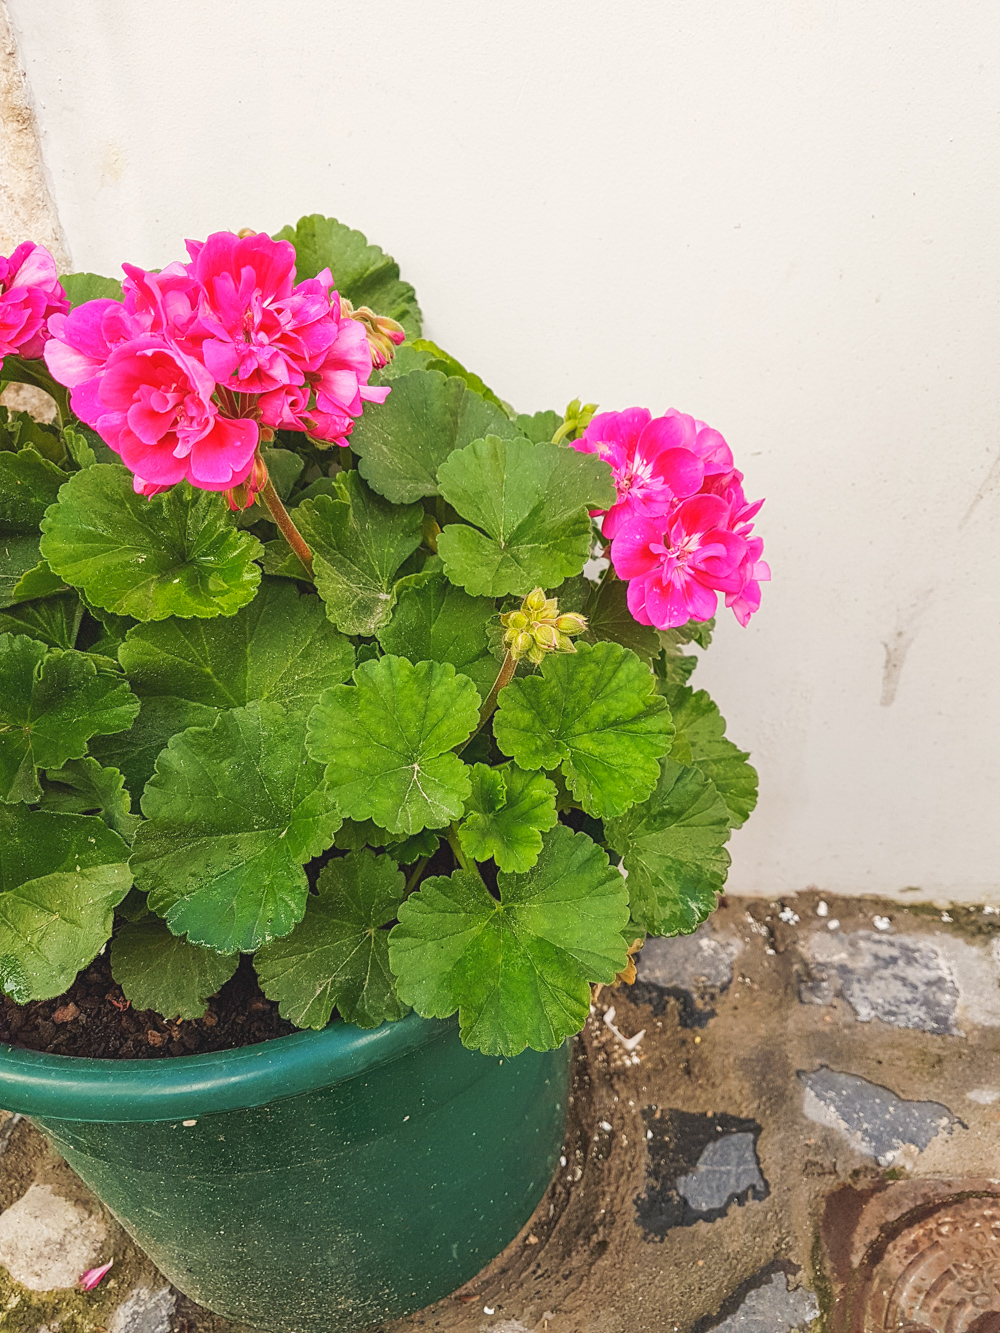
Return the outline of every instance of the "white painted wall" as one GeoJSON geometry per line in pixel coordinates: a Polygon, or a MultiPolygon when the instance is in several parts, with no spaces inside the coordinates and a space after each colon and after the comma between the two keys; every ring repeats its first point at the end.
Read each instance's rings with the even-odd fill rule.
{"type": "Polygon", "coordinates": [[[523,410],[562,405],[577,393],[611,407],[676,405],[722,428],[766,507],[759,524],[776,577],[750,630],[727,624],[701,674],[762,771],[762,806],[734,843],[733,888],[770,895],[816,884],[828,890],[893,892],[911,885],[943,898],[1000,897],[1000,596],[1000,451],[998,447],[997,110],[1000,9],[984,0],[670,0],[630,4],[605,0],[400,0],[382,5],[280,0],[7,0],[36,109],[51,191],[75,266],[113,273],[122,258],[153,266],[181,254],[182,237],[249,225],[271,229],[312,210],[340,216],[396,255],[421,296],[429,332],[523,410]]]}

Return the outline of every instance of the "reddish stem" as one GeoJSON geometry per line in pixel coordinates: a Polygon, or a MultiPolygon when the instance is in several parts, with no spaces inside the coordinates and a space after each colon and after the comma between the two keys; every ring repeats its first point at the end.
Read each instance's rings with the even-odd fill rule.
{"type": "Polygon", "coordinates": [[[313,577],[313,557],[311,551],[291,519],[276,491],[269,477],[259,494],[282,534],[310,576],[313,577]]]}

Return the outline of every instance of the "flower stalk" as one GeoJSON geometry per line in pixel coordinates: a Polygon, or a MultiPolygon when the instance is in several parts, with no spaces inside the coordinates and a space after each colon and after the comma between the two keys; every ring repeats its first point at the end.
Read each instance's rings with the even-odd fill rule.
{"type": "Polygon", "coordinates": [[[299,532],[283,504],[269,476],[260,492],[260,496],[285,539],[311,577],[313,576],[313,558],[311,550],[299,532]]]}

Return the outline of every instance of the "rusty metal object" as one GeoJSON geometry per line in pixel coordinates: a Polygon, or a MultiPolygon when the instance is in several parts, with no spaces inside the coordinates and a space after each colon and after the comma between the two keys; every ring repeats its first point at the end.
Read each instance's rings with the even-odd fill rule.
{"type": "Polygon", "coordinates": [[[858,1206],[853,1210],[845,1195],[827,1215],[825,1229],[835,1280],[835,1301],[830,1327],[843,1333],[1000,1333],[1000,1194],[980,1180],[939,1182],[915,1182],[854,1196],[858,1206]],[[840,1226],[835,1236],[828,1227],[837,1218],[842,1224],[849,1212],[854,1212],[848,1235],[840,1226]]]}

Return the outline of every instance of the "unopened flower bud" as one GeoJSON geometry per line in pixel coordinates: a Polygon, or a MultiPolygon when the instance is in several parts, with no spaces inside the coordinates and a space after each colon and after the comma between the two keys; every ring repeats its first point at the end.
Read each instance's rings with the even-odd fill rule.
{"type": "Polygon", "coordinates": [[[246,479],[238,485],[228,489],[225,493],[230,509],[235,512],[239,512],[255,504],[257,494],[268,482],[268,474],[266,466],[258,450],[255,455],[250,473],[246,479]]]}
{"type": "Polygon", "coordinates": [[[573,653],[577,651],[575,646],[572,642],[566,635],[556,632],[556,642],[555,646],[557,651],[573,653]]]}
{"type": "Polygon", "coordinates": [[[587,627],[587,621],[585,617],[576,613],[565,613],[558,616],[556,620],[556,628],[562,635],[577,635],[583,633],[587,627]]]}
{"type": "Polygon", "coordinates": [[[519,631],[527,628],[529,622],[527,617],[522,611],[513,611],[500,616],[501,623],[508,629],[519,631]]]}
{"type": "Polygon", "coordinates": [[[546,601],[545,593],[540,587],[536,587],[533,591],[526,596],[524,600],[523,607],[524,611],[536,616],[544,612],[546,601]]]}
{"type": "Polygon", "coordinates": [[[515,634],[510,645],[510,650],[513,657],[517,659],[529,653],[534,647],[534,641],[531,635],[526,632],[520,632],[515,634]]]}
{"type": "Polygon", "coordinates": [[[381,368],[393,359],[395,348],[405,340],[405,331],[398,322],[387,317],[377,315],[370,308],[363,306],[355,309],[347,298],[341,296],[341,316],[353,318],[364,326],[375,368],[381,368]]]}
{"type": "Polygon", "coordinates": [[[555,649],[557,645],[558,634],[553,626],[546,624],[537,624],[532,631],[532,636],[536,644],[545,649],[555,649]]]}

